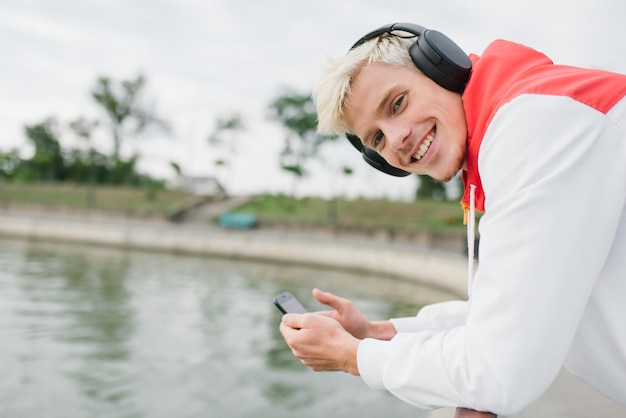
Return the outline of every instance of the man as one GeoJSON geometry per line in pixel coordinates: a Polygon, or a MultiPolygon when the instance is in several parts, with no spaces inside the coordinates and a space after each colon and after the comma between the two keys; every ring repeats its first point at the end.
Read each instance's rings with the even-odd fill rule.
{"type": "Polygon", "coordinates": [[[445,182],[461,171],[465,183],[464,208],[485,211],[480,223],[479,267],[470,276],[469,301],[451,301],[424,307],[415,317],[369,322],[349,300],[315,290],[315,298],[334,309],[326,314],[285,315],[279,329],[296,357],[313,370],[341,370],[360,376],[372,388],[385,390],[420,408],[463,407],[505,415],[515,414],[533,402],[548,388],[563,365],[602,394],[626,406],[626,255],[626,75],[555,65],[545,55],[524,46],[501,40],[491,43],[480,56],[471,55],[468,63],[447,37],[412,24],[396,24],[380,28],[358,41],[346,55],[332,64],[316,92],[320,132],[347,134],[369,163],[390,174],[407,173],[425,174],[445,182]]]}

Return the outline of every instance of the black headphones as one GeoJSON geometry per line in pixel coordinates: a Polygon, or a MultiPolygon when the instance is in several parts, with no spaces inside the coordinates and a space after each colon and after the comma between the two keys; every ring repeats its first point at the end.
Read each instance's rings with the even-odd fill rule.
{"type": "MultiPolygon", "coordinates": [[[[428,29],[420,25],[409,23],[396,23],[383,26],[367,34],[357,41],[350,49],[351,50],[374,38],[386,33],[393,35],[393,31],[404,31],[416,36],[417,40],[409,47],[409,53],[413,62],[419,70],[443,88],[460,94],[463,92],[471,71],[472,64],[469,58],[461,48],[446,36],[437,31],[428,29]]],[[[348,133],[347,137],[354,147],[361,152],[364,160],[373,167],[387,174],[398,177],[407,176],[411,173],[390,165],[382,156],[372,149],[365,147],[357,136],[348,133]]],[[[397,36],[406,37],[399,34],[397,36]]]]}

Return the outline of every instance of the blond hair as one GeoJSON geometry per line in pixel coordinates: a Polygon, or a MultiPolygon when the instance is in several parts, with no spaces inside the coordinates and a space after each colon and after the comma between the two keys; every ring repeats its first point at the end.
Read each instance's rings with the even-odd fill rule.
{"type": "Polygon", "coordinates": [[[364,67],[374,62],[380,62],[396,66],[410,68],[417,70],[409,54],[409,47],[416,40],[416,36],[406,32],[396,31],[392,34],[387,33],[368,41],[349,51],[345,56],[335,59],[330,59],[323,75],[313,95],[317,110],[318,122],[318,131],[323,134],[340,135],[351,133],[349,128],[343,120],[344,113],[353,83],[364,67]]]}

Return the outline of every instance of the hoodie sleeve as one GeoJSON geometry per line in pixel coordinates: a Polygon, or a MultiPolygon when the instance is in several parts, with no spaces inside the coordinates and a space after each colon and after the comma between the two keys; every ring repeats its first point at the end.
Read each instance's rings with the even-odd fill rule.
{"type": "Polygon", "coordinates": [[[456,326],[465,324],[469,307],[468,301],[446,301],[425,306],[419,310],[418,314],[414,317],[392,318],[391,321],[398,333],[409,332],[416,332],[426,330],[445,330],[450,329],[456,326]]]}
{"type": "Polygon", "coordinates": [[[526,95],[519,97],[502,108],[494,118],[481,146],[479,165],[486,197],[486,213],[480,221],[480,263],[473,283],[472,296],[466,322],[450,328],[435,328],[399,334],[390,341],[362,340],[357,353],[358,368],[364,381],[373,388],[384,389],[407,402],[422,408],[462,406],[507,415],[516,413],[537,399],[550,385],[563,364],[589,297],[610,250],[626,197],[626,142],[624,131],[603,114],[567,97],[526,95]]]}

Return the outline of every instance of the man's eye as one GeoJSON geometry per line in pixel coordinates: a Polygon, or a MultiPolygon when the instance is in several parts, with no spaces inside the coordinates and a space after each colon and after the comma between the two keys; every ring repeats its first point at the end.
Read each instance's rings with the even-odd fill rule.
{"type": "Polygon", "coordinates": [[[373,146],[375,148],[377,148],[382,141],[383,139],[383,134],[382,132],[378,132],[373,138],[373,142],[372,140],[373,146]]]}
{"type": "Polygon", "coordinates": [[[399,109],[403,102],[404,96],[401,96],[394,102],[393,107],[393,111],[394,113],[399,109]]]}

